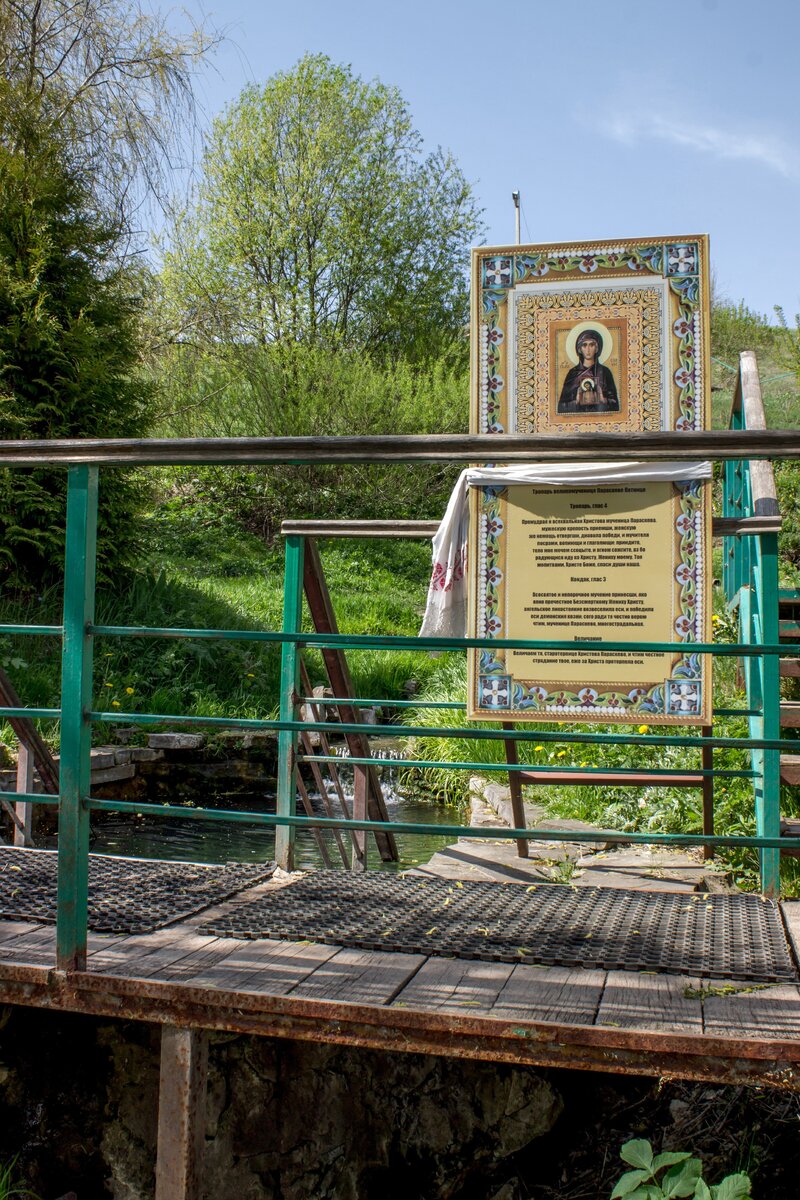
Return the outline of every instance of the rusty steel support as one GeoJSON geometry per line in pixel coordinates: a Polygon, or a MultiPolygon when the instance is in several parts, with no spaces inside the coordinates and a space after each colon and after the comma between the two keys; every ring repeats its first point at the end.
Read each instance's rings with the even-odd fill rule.
{"type": "Polygon", "coordinates": [[[162,1029],[155,1200],[200,1200],[202,1185],[208,1051],[207,1031],[166,1025],[162,1029]]]}
{"type": "Polygon", "coordinates": [[[570,1025],[554,1021],[518,1020],[481,1015],[240,992],[147,979],[134,979],[90,973],[66,973],[50,968],[0,963],[0,1002],[106,1018],[137,1020],[201,1031],[212,1030],[358,1047],[387,1052],[407,1052],[538,1067],[551,1067],[767,1087],[800,1092],[800,1040],[789,1031],[782,1037],[727,1036],[592,1025],[570,1025]]]}

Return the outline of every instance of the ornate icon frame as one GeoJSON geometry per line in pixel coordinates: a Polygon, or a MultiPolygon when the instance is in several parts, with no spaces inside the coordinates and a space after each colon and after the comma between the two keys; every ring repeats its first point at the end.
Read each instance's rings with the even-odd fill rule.
{"type": "MultiPolygon", "coordinates": [[[[700,430],[708,427],[710,389],[708,237],[703,234],[683,237],[482,248],[473,250],[471,431],[485,433],[619,432],[700,430]],[[587,328],[600,324],[612,343],[619,395],[617,410],[560,413],[558,396],[566,368],[567,329],[582,322],[587,328]]],[[[482,719],[642,721],[655,724],[708,724],[711,698],[709,657],[691,652],[691,642],[710,641],[710,484],[689,480],[673,485],[673,636],[678,644],[667,679],[610,687],[591,677],[581,686],[545,688],[535,679],[517,679],[507,671],[502,648],[471,651],[469,658],[468,716],[482,719]]],[[[505,521],[508,489],[475,488],[471,496],[470,633],[485,638],[505,637],[505,521]]]]}

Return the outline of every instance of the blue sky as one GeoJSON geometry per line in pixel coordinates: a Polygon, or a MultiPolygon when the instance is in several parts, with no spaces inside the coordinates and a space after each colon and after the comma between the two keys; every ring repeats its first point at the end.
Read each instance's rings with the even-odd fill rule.
{"type": "Polygon", "coordinates": [[[483,207],[489,245],[514,240],[513,188],[521,190],[523,214],[522,241],[546,242],[708,232],[718,293],[770,315],[778,303],[792,316],[800,310],[800,258],[797,235],[800,184],[799,73],[800,3],[793,0],[688,0],[683,4],[649,0],[614,0],[605,6],[583,0],[402,0],[290,0],[226,0],[224,7],[190,1],[185,8],[227,31],[227,41],[199,82],[199,99],[209,119],[237,96],[243,85],[289,69],[305,52],[324,53],[363,76],[398,86],[429,149],[439,144],[452,150],[483,207]]]}

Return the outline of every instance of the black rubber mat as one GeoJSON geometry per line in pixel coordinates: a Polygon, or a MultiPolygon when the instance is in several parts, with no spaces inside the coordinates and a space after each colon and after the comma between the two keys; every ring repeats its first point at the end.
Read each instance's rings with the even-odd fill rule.
{"type": "Polygon", "coordinates": [[[797,980],[778,906],[759,897],[743,895],[645,893],[606,888],[579,888],[550,884],[524,885],[450,881],[410,876],[403,878],[315,871],[293,884],[236,907],[207,925],[203,932],[225,936],[313,941],[355,947],[497,961],[675,973],[764,982],[797,980]]]}
{"type": "MultiPolygon", "coordinates": [[[[95,932],[147,933],[184,919],[270,877],[275,864],[235,864],[211,865],[132,859],[90,854],[88,872],[88,926],[95,932]]],[[[55,922],[57,891],[57,854],[53,852],[0,847],[0,918],[55,922]]]]}

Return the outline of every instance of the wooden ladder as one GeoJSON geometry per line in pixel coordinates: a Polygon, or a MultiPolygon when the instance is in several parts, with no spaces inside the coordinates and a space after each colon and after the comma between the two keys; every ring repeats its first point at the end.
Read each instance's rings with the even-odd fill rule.
{"type": "MultiPolygon", "coordinates": [[[[377,770],[370,764],[353,763],[354,783],[352,814],[346,800],[336,764],[328,762],[327,767],[345,818],[387,822],[389,818],[377,770]]],[[[313,537],[306,536],[304,562],[304,589],[315,632],[335,634],[339,631],[316,541],[313,537]]],[[[335,707],[342,722],[348,724],[359,723],[359,715],[352,702],[356,697],[344,652],[337,648],[322,648],[321,652],[328,680],[336,703],[323,705],[325,709],[335,707]]],[[[396,840],[390,831],[374,831],[375,842],[382,861],[399,861],[396,840]]],[[[353,830],[351,868],[358,871],[366,869],[367,835],[364,830],[353,830]]],[[[344,737],[350,756],[354,758],[371,758],[371,751],[368,739],[363,733],[346,733],[344,737]]],[[[331,801],[318,763],[311,762],[311,768],[327,811],[332,817],[331,801]]],[[[301,679],[313,719],[318,720],[321,706],[313,703],[307,671],[303,665],[301,679]]],[[[305,754],[313,753],[311,734],[305,732],[300,738],[305,754]]],[[[309,815],[310,805],[298,771],[297,776],[302,804],[309,815]]],[[[337,844],[343,861],[347,866],[347,857],[342,839],[337,830],[337,844]]],[[[327,738],[320,734],[323,753],[331,753],[327,738]]]]}

